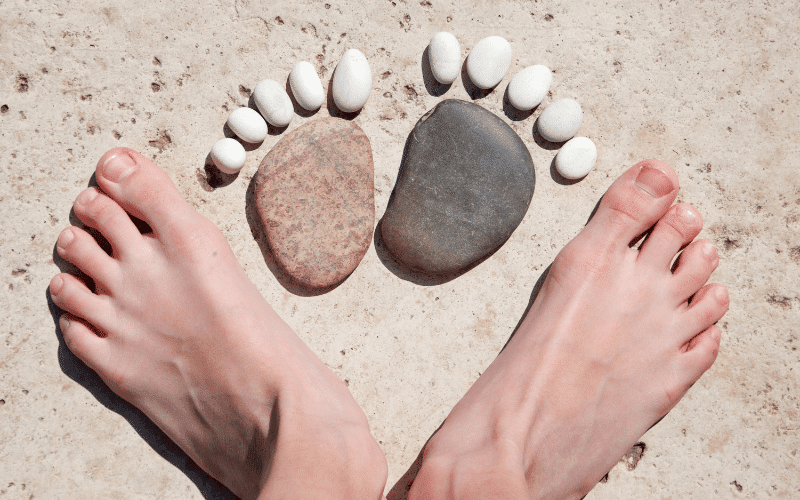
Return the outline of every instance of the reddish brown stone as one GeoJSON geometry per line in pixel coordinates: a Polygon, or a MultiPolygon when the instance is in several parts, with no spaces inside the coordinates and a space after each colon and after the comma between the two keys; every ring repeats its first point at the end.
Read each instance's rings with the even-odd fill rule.
{"type": "Polygon", "coordinates": [[[264,158],[255,177],[255,203],[263,224],[266,237],[276,261],[299,285],[315,289],[330,287],[342,281],[356,268],[369,247],[374,225],[374,176],[371,146],[365,133],[355,123],[337,118],[324,118],[307,123],[281,139],[264,158]]]}

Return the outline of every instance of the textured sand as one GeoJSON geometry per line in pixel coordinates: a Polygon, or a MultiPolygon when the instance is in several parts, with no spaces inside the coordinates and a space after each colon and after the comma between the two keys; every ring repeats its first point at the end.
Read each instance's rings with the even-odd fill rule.
{"type": "MultiPolygon", "coordinates": [[[[96,160],[109,148],[123,144],[141,151],[164,167],[189,202],[223,229],[248,274],[266,298],[330,368],[349,383],[389,461],[389,489],[404,472],[453,405],[496,355],[519,321],[538,278],[562,246],[577,233],[611,180],[638,160],[652,156],[673,164],[683,187],[678,199],[695,204],[705,216],[703,236],[717,243],[722,261],[712,279],[730,287],[731,309],[721,323],[723,344],[716,364],[665,419],[643,437],[645,452],[617,466],[587,498],[800,498],[799,376],[800,268],[799,94],[800,12],[797,1],[608,1],[582,5],[567,1],[401,1],[190,2],[183,7],[164,1],[133,2],[6,0],[0,1],[0,264],[2,270],[0,338],[0,498],[225,498],[226,492],[201,472],[139,412],[112,394],[95,375],[66,350],[55,323],[58,313],[46,294],[50,277],[67,266],[53,253],[57,234],[75,219],[70,210],[73,199],[90,181],[96,160]],[[489,259],[456,280],[434,285],[399,272],[371,246],[360,266],[341,286],[322,296],[301,296],[284,287],[267,264],[247,222],[248,187],[261,159],[280,136],[271,134],[235,179],[208,179],[204,167],[209,148],[221,137],[228,112],[248,102],[248,90],[267,77],[284,83],[294,62],[307,59],[319,69],[326,89],[338,58],[348,47],[363,50],[373,68],[373,92],[365,109],[354,119],[373,142],[377,217],[382,216],[395,181],[405,140],[417,119],[444,97],[471,99],[460,77],[447,91],[426,85],[421,60],[429,38],[438,30],[454,32],[464,52],[488,34],[505,36],[514,48],[511,71],[494,91],[475,100],[511,124],[529,147],[538,175],[529,213],[507,243],[489,259]],[[532,135],[534,121],[547,103],[564,96],[579,100],[586,114],[580,132],[598,144],[598,165],[583,181],[566,185],[551,174],[555,152],[532,135]],[[503,108],[503,93],[515,71],[532,64],[546,64],[555,71],[551,96],[528,117],[503,108]]],[[[288,130],[329,113],[325,106],[315,116],[296,116],[288,130]]]]}

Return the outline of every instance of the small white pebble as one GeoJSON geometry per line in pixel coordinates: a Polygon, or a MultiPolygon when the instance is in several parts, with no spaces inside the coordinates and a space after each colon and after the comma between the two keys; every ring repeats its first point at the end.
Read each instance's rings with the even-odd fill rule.
{"type": "Polygon", "coordinates": [[[253,98],[256,105],[259,110],[268,123],[276,127],[286,127],[290,122],[294,115],[294,109],[290,98],[284,87],[274,80],[267,79],[258,83],[255,88],[253,94],[253,98]]]}
{"type": "Polygon", "coordinates": [[[511,104],[516,108],[524,111],[532,109],[541,103],[547,94],[552,82],[552,72],[545,65],[533,65],[525,68],[517,73],[512,79],[508,87],[508,97],[511,104]]]}
{"type": "Polygon", "coordinates": [[[355,112],[362,108],[367,101],[372,89],[372,76],[369,64],[363,53],[356,49],[349,49],[342,56],[335,70],[332,82],[332,93],[335,103],[339,109],[345,112],[355,112]]]}
{"type": "Polygon", "coordinates": [[[550,142],[563,142],[572,138],[577,132],[581,126],[583,115],[582,109],[577,101],[568,98],[564,98],[551,103],[547,107],[538,118],[538,128],[539,132],[544,139],[550,142]]]}
{"type": "Polygon", "coordinates": [[[214,163],[220,171],[228,174],[232,174],[236,173],[244,166],[246,158],[246,153],[244,148],[237,140],[230,138],[223,138],[216,142],[211,150],[211,157],[214,163]]]}
{"type": "Polygon", "coordinates": [[[229,128],[240,138],[244,141],[250,143],[260,143],[266,138],[268,131],[266,123],[259,113],[250,108],[244,107],[240,107],[232,112],[229,117],[227,123],[229,128]]]}
{"type": "Polygon", "coordinates": [[[503,38],[499,36],[489,36],[479,41],[471,50],[467,59],[467,72],[473,84],[482,89],[493,88],[500,82],[507,72],[510,66],[512,55],[511,45],[503,38]]]}
{"type": "Polygon", "coordinates": [[[300,106],[307,110],[312,111],[318,109],[324,101],[325,96],[320,79],[314,67],[310,62],[302,61],[295,64],[290,73],[289,82],[294,96],[300,106]]]}
{"type": "Polygon", "coordinates": [[[555,162],[556,169],[565,179],[579,179],[585,177],[591,170],[594,166],[597,158],[597,150],[595,144],[589,139],[585,137],[575,137],[565,143],[556,155],[555,162]]]}
{"type": "Polygon", "coordinates": [[[461,51],[459,42],[454,35],[448,32],[439,32],[433,35],[429,45],[429,60],[432,73],[435,79],[442,84],[450,84],[457,78],[461,68],[461,51]]]}

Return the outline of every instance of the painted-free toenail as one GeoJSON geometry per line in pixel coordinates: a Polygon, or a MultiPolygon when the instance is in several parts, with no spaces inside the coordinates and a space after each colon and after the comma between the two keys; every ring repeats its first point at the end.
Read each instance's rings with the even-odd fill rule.
{"type": "Polygon", "coordinates": [[[725,303],[728,299],[728,293],[726,288],[721,286],[717,286],[719,287],[715,287],[714,294],[717,301],[721,303],[725,303]]]}
{"type": "Polygon", "coordinates": [[[76,201],[79,205],[86,205],[92,201],[98,196],[99,192],[95,189],[87,189],[80,194],[76,201]]]}
{"type": "Polygon", "coordinates": [[[112,182],[120,182],[132,172],[136,168],[136,164],[131,157],[126,154],[118,153],[106,159],[101,168],[101,175],[112,182]]]}
{"type": "Polygon", "coordinates": [[[677,205],[677,214],[680,219],[687,223],[691,224],[700,221],[700,216],[696,209],[689,205],[677,205]]]}
{"type": "Polygon", "coordinates": [[[63,286],[63,279],[59,277],[61,276],[57,276],[51,281],[50,291],[52,295],[56,295],[59,293],[63,286]]]}
{"type": "Polygon", "coordinates": [[[63,331],[69,328],[70,324],[70,322],[64,313],[60,318],[60,326],[62,331],[63,331]]]}
{"type": "Polygon", "coordinates": [[[69,243],[74,240],[74,235],[71,229],[65,229],[60,235],[57,242],[57,249],[64,250],[69,243]]]}
{"type": "Polygon", "coordinates": [[[709,243],[703,246],[703,253],[708,260],[712,262],[716,260],[718,255],[715,246],[709,243]]]}
{"type": "Polygon", "coordinates": [[[648,166],[644,166],[638,175],[635,182],[636,186],[653,198],[660,198],[672,192],[674,189],[673,183],[665,173],[658,169],[648,166]]]}

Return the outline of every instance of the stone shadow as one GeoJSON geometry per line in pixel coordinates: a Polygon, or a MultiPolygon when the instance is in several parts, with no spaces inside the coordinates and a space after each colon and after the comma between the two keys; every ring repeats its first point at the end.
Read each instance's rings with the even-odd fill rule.
{"type": "Polygon", "coordinates": [[[252,234],[260,249],[266,264],[277,280],[286,290],[298,296],[309,297],[321,295],[330,292],[346,281],[350,275],[347,276],[339,282],[328,287],[315,289],[309,288],[295,281],[283,268],[276,259],[265,234],[263,222],[255,204],[255,182],[256,176],[252,177],[247,189],[245,199],[245,210],[246,218],[252,234]]]}
{"type": "Polygon", "coordinates": [[[362,108],[353,112],[346,112],[339,109],[334,100],[332,91],[333,83],[334,70],[329,81],[326,98],[326,105],[330,116],[333,117],[349,120],[355,119],[361,112],[362,108]]]}
{"type": "Polygon", "coordinates": [[[424,84],[428,93],[432,96],[439,97],[445,94],[452,86],[452,84],[443,84],[437,81],[433,74],[430,64],[430,46],[427,46],[422,54],[421,63],[421,67],[424,84]]]}
{"type": "Polygon", "coordinates": [[[546,150],[550,151],[560,149],[566,141],[562,142],[551,142],[547,140],[539,133],[538,126],[539,119],[538,116],[533,125],[532,132],[534,140],[539,147],[546,150]]]}
{"type": "Polygon", "coordinates": [[[294,95],[290,82],[290,77],[287,77],[285,88],[286,91],[289,96],[293,106],[295,114],[304,118],[308,118],[313,116],[318,113],[319,109],[312,110],[308,110],[302,107],[299,103],[294,95]]]}
{"type": "Polygon", "coordinates": [[[503,99],[502,101],[504,114],[512,121],[521,121],[526,119],[529,117],[538,109],[539,105],[529,110],[519,110],[512,105],[509,98],[509,94],[508,85],[507,85],[503,95],[503,99]]]}
{"type": "Polygon", "coordinates": [[[463,61],[461,69],[461,78],[466,92],[473,101],[487,96],[493,92],[496,87],[494,87],[487,89],[481,89],[474,84],[468,74],[467,67],[467,57],[463,61]]]}

